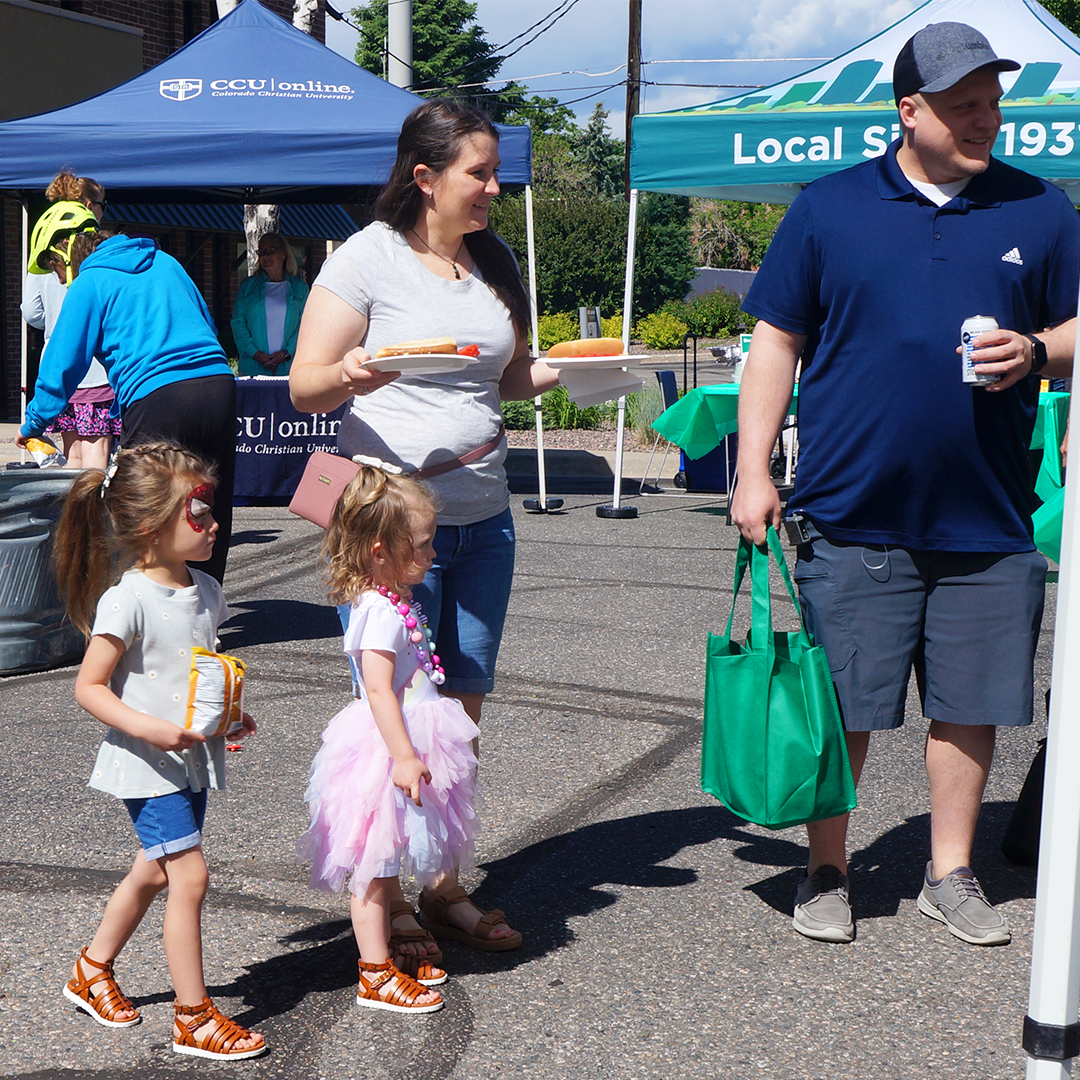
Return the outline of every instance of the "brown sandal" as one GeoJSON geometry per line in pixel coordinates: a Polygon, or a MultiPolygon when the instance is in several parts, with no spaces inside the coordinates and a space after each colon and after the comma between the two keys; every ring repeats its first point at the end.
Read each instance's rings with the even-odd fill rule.
{"type": "Polygon", "coordinates": [[[506,937],[491,937],[491,931],[499,924],[507,925],[503,911],[496,909],[486,912],[476,906],[462,887],[456,886],[443,893],[429,897],[423,891],[418,899],[420,914],[425,926],[439,937],[461,942],[483,951],[508,951],[518,948],[522,943],[522,935],[517,931],[506,937]],[[448,923],[447,908],[457,903],[469,903],[483,913],[473,934],[448,923]]]}
{"type": "Polygon", "coordinates": [[[445,1004],[436,991],[436,1000],[428,1004],[419,1004],[418,999],[423,995],[430,992],[413,978],[399,970],[390,959],[381,963],[366,963],[359,960],[359,986],[356,999],[358,1005],[372,1008],[405,1013],[428,1013],[442,1009],[445,1004]],[[367,973],[373,975],[370,979],[366,977],[367,973]]]}
{"type": "MultiPolygon", "coordinates": [[[[390,934],[388,946],[391,959],[402,957],[410,957],[414,960],[426,961],[433,966],[441,965],[444,957],[433,935],[425,928],[398,930],[393,925],[394,918],[407,915],[417,919],[417,913],[408,901],[398,901],[390,904],[389,910],[390,934]],[[399,946],[406,942],[422,942],[436,946],[436,951],[421,955],[401,952],[399,946]]],[[[416,978],[414,973],[398,962],[397,967],[416,978]]]]}
{"type": "Polygon", "coordinates": [[[75,964],[77,974],[63,988],[64,996],[103,1026],[121,1028],[139,1024],[141,1018],[131,1001],[121,992],[114,977],[112,961],[103,964],[93,960],[87,954],[87,949],[83,948],[75,964]],[[134,1017],[124,1020],[115,1020],[117,1013],[128,1010],[135,1012],[134,1017]],[[102,982],[106,984],[105,989],[95,996],[91,992],[91,987],[102,982]],[[87,979],[83,967],[84,963],[98,970],[87,979]]]}
{"type": "Polygon", "coordinates": [[[257,1057],[266,1052],[268,1048],[261,1035],[247,1030],[234,1021],[223,1016],[207,996],[195,1006],[181,1005],[178,1000],[174,1002],[175,1023],[182,1033],[179,1037],[174,1036],[173,1049],[177,1054],[220,1060],[237,1060],[257,1057]],[[232,1049],[244,1038],[253,1035],[260,1040],[259,1045],[246,1049],[232,1049]],[[209,1031],[196,1038],[196,1033],[200,1028],[213,1024],[209,1031]]]}
{"type": "Polygon", "coordinates": [[[448,981],[448,975],[446,971],[436,966],[427,959],[410,954],[405,954],[396,958],[392,957],[396,968],[402,973],[411,977],[423,986],[428,987],[440,985],[448,981]]]}

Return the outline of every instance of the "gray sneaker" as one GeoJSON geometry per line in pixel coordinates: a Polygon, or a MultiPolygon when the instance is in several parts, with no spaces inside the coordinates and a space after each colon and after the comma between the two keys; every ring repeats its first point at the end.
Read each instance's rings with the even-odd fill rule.
{"type": "Polygon", "coordinates": [[[1007,944],[1012,939],[1006,918],[989,904],[978,881],[969,867],[959,867],[935,884],[929,876],[932,863],[928,863],[922,889],[917,900],[918,909],[924,914],[945,924],[953,935],[969,943],[980,945],[1007,944]]]}
{"type": "Polygon", "coordinates": [[[796,890],[793,924],[797,932],[809,938],[834,943],[846,943],[854,941],[855,931],[848,895],[848,878],[832,865],[823,865],[811,876],[803,869],[796,890]]]}

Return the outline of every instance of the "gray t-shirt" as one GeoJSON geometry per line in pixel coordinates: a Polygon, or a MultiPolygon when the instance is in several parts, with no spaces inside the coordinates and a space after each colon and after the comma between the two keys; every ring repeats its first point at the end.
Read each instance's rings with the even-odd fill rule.
{"type": "MultiPolygon", "coordinates": [[[[455,337],[459,347],[474,344],[480,346],[480,363],[457,373],[403,377],[369,395],[355,398],[339,429],[338,446],[342,455],[366,454],[413,471],[452,459],[491,441],[502,422],[498,383],[515,350],[516,336],[509,312],[476,271],[459,281],[442,279],[423,266],[403,236],[379,221],[352,236],[325,263],[316,281],[369,319],[364,346],[373,356],[377,349],[403,341],[446,336],[455,337]]],[[[506,447],[504,439],[496,449],[474,462],[428,480],[438,499],[440,524],[467,525],[495,516],[510,505],[504,466],[506,447]]]]}
{"type": "MultiPolygon", "coordinates": [[[[188,699],[192,646],[215,650],[218,626],[229,617],[221,586],[204,572],[191,568],[194,585],[178,591],[156,583],[139,571],[131,570],[99,600],[92,635],[113,635],[126,646],[111,680],[110,686],[125,705],[184,727],[188,699]]],[[[182,752],[164,752],[147,742],[110,728],[99,751],[89,785],[123,799],[156,797],[187,788],[194,791],[225,786],[225,738],[213,737],[182,752]]]]}

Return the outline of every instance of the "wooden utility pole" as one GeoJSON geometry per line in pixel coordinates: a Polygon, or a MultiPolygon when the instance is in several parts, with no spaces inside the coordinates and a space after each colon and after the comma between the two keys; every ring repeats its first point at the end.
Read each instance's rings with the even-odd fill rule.
{"type": "Polygon", "coordinates": [[[625,193],[628,200],[630,191],[630,164],[631,130],[632,119],[639,112],[640,100],[641,30],[642,0],[629,0],[627,82],[625,131],[625,151],[624,155],[625,193]]]}

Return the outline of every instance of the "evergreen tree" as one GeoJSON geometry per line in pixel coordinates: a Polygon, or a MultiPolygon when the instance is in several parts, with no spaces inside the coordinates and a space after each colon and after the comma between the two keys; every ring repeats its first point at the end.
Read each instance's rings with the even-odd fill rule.
{"type": "Polygon", "coordinates": [[[609,113],[599,101],[590,116],[585,128],[577,138],[575,147],[577,155],[583,164],[596,193],[602,196],[622,196],[624,189],[624,143],[611,137],[608,132],[607,119],[609,113]]]}

